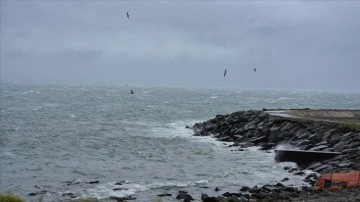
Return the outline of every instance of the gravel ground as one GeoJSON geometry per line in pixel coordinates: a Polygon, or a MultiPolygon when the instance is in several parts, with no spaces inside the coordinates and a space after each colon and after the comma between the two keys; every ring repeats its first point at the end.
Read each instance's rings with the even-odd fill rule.
{"type": "Polygon", "coordinates": [[[328,191],[324,190],[314,191],[310,193],[303,192],[301,193],[299,198],[292,198],[292,202],[360,202],[360,188],[347,188],[349,189],[345,189],[337,191],[328,191]]]}

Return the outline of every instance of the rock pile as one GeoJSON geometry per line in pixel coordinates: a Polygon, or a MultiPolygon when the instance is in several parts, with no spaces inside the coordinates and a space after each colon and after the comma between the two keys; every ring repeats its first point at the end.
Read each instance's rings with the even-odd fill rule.
{"type": "Polygon", "coordinates": [[[270,115],[264,111],[241,111],[226,115],[218,115],[214,118],[204,122],[195,124],[192,128],[195,136],[207,136],[211,135],[221,141],[234,142],[233,146],[242,148],[252,146],[261,146],[262,149],[267,150],[271,149],[280,144],[290,145],[291,147],[303,150],[319,151],[342,152],[342,154],[326,161],[312,163],[308,165],[301,165],[302,168],[308,169],[320,173],[324,172],[358,170],[360,169],[360,130],[343,124],[314,121],[305,120],[280,117],[270,115]]]}
{"type": "MultiPolygon", "coordinates": [[[[334,172],[346,172],[352,170],[360,170],[360,132],[359,127],[354,127],[350,125],[342,124],[281,117],[270,115],[264,111],[254,111],[241,111],[226,115],[218,115],[214,118],[204,122],[195,124],[192,128],[195,136],[212,136],[220,141],[233,142],[232,147],[239,147],[240,152],[244,147],[255,146],[259,146],[264,150],[270,150],[281,144],[287,145],[302,150],[336,152],[342,152],[342,154],[330,159],[319,162],[314,162],[304,165],[299,165],[299,170],[285,167],[284,169],[299,175],[304,174],[301,169],[312,170],[319,173],[334,172]]],[[[242,187],[238,193],[226,193],[220,196],[214,197],[210,197],[205,194],[201,197],[203,202],[215,202],[220,201],[224,202],[253,201],[289,201],[293,198],[301,197],[301,195],[308,195],[313,191],[308,187],[297,188],[284,186],[280,183],[273,185],[267,185],[260,187],[242,187]]],[[[317,174],[311,174],[305,177],[304,181],[312,185],[317,181],[317,174]]]]}

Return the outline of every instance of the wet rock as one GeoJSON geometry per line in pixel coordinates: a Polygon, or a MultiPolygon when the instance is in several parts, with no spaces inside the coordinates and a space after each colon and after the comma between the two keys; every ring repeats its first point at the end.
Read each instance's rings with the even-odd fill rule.
{"type": "Polygon", "coordinates": [[[309,145],[310,143],[310,141],[306,139],[304,140],[302,140],[298,143],[294,145],[298,147],[303,147],[309,145]]]}
{"type": "Polygon", "coordinates": [[[296,188],[292,187],[285,187],[281,190],[284,191],[291,192],[295,192],[296,190],[296,188]]]}
{"type": "Polygon", "coordinates": [[[282,179],[281,182],[284,182],[290,180],[288,179],[290,178],[286,177],[282,179]]]}
{"type": "Polygon", "coordinates": [[[257,126],[252,122],[249,123],[244,126],[244,130],[251,130],[256,128],[257,126]]]}
{"type": "Polygon", "coordinates": [[[311,135],[310,135],[308,139],[309,141],[316,142],[320,142],[322,139],[322,134],[316,133],[311,135]]]}
{"type": "Polygon", "coordinates": [[[263,145],[262,143],[260,150],[269,150],[276,146],[276,144],[274,143],[264,143],[263,145]]]}
{"type": "Polygon", "coordinates": [[[251,193],[259,193],[260,191],[260,189],[256,188],[252,188],[248,189],[248,192],[251,193]]]}
{"type": "Polygon", "coordinates": [[[267,137],[263,136],[264,137],[260,137],[252,140],[250,141],[254,143],[254,144],[258,144],[262,142],[266,142],[267,141],[267,137]]]}
{"type": "Polygon", "coordinates": [[[318,172],[316,173],[321,173],[321,171],[322,171],[329,167],[328,165],[322,165],[318,167],[313,169],[313,171],[318,172]]]}
{"type": "Polygon", "coordinates": [[[251,187],[244,186],[240,188],[240,191],[244,191],[242,192],[247,191],[250,189],[250,188],[251,187]]]}
{"type": "Polygon", "coordinates": [[[132,196],[122,197],[112,196],[108,197],[113,200],[116,200],[118,202],[125,202],[129,200],[136,200],[136,197],[132,196]]]}
{"type": "Polygon", "coordinates": [[[171,196],[173,195],[168,193],[165,193],[161,194],[157,195],[157,196],[162,197],[171,196]]]}
{"type": "Polygon", "coordinates": [[[227,192],[222,195],[222,196],[227,197],[228,197],[234,196],[239,197],[243,195],[240,193],[233,193],[227,192]]]}
{"type": "Polygon", "coordinates": [[[261,187],[262,190],[268,193],[271,193],[272,191],[279,192],[280,190],[276,187],[273,185],[265,185],[261,187]]]}
{"type": "Polygon", "coordinates": [[[326,145],[318,145],[320,146],[316,146],[310,149],[310,150],[315,151],[321,151],[327,148],[330,148],[326,145]]]}
{"type": "Polygon", "coordinates": [[[113,191],[118,191],[129,190],[127,188],[114,188],[113,191]]]}
{"type": "Polygon", "coordinates": [[[261,192],[257,193],[254,193],[250,196],[253,197],[254,197],[258,199],[264,199],[268,196],[264,193],[259,193],[261,192]]]}
{"type": "Polygon", "coordinates": [[[182,199],[191,201],[194,200],[192,196],[186,193],[179,193],[176,197],[176,199],[182,199]]]}
{"type": "Polygon", "coordinates": [[[281,183],[277,183],[276,186],[277,187],[286,187],[281,183]]]}
{"type": "Polygon", "coordinates": [[[290,123],[286,123],[280,130],[284,132],[285,131],[287,131],[293,128],[294,124],[289,122],[290,123]]]}
{"type": "Polygon", "coordinates": [[[96,184],[100,182],[97,180],[95,181],[89,181],[85,183],[92,184],[96,184]]]}
{"type": "Polygon", "coordinates": [[[295,175],[299,175],[302,176],[306,174],[302,171],[300,171],[293,174],[295,175]]]}
{"type": "Polygon", "coordinates": [[[118,181],[120,182],[116,182],[115,185],[122,185],[126,182],[124,181],[118,181]]]}
{"type": "Polygon", "coordinates": [[[78,180],[74,180],[70,181],[64,181],[64,183],[68,186],[73,185],[80,184],[80,181],[78,180]]]}
{"type": "Polygon", "coordinates": [[[45,190],[43,190],[39,192],[32,192],[27,195],[31,196],[42,195],[47,193],[47,191],[45,190]]]}
{"type": "Polygon", "coordinates": [[[311,165],[306,168],[308,170],[312,170],[321,166],[322,164],[318,162],[316,163],[315,163],[311,165]]]}
{"type": "Polygon", "coordinates": [[[215,197],[209,197],[206,193],[205,195],[207,196],[202,195],[201,198],[202,201],[205,202],[221,202],[215,197]]]}
{"type": "Polygon", "coordinates": [[[61,195],[64,197],[76,198],[75,194],[73,193],[65,193],[61,195]]]}

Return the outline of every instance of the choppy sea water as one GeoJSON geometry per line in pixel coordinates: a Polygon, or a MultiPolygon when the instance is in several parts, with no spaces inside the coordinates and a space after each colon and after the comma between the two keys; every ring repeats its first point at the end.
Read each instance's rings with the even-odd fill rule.
{"type": "Polygon", "coordinates": [[[88,86],[74,86],[35,84],[15,84],[1,84],[0,103],[0,152],[0,189],[2,193],[9,192],[22,196],[29,201],[39,201],[40,195],[29,197],[29,193],[43,192],[42,201],[69,201],[69,192],[78,197],[95,197],[105,201],[112,196],[118,197],[135,196],[137,201],[152,201],[159,194],[167,193],[173,196],[164,197],[164,201],[173,201],[179,190],[188,191],[195,198],[199,199],[202,193],[219,196],[222,191],[238,191],[242,185],[251,186],[278,182],[287,176],[291,179],[283,184],[299,186],[305,184],[300,176],[295,176],[282,169],[286,165],[296,166],[290,163],[274,163],[274,152],[268,153],[252,148],[245,151],[234,151],[225,143],[216,141],[210,137],[192,137],[193,132],[185,127],[214,117],[218,114],[226,114],[241,110],[269,108],[318,108],[360,109],[360,92],[284,91],[220,89],[145,87],[131,87],[135,93],[130,95],[130,87],[88,86]],[[214,187],[221,189],[215,194],[214,187]]]}

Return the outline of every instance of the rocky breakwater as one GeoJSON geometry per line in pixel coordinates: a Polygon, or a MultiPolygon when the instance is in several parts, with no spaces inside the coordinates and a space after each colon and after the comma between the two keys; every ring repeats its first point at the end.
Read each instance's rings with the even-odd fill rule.
{"type": "MultiPolygon", "coordinates": [[[[270,115],[265,111],[240,111],[225,115],[218,115],[214,118],[203,122],[194,124],[192,128],[195,136],[212,136],[220,141],[233,142],[232,147],[238,147],[238,151],[250,146],[259,146],[263,150],[269,150],[274,149],[280,145],[294,149],[314,151],[341,152],[341,154],[326,160],[299,165],[297,169],[303,169],[312,170],[318,173],[335,172],[346,172],[352,170],[360,170],[360,129],[359,125],[337,123],[300,119],[270,115]]],[[[285,197],[280,193],[292,191],[286,197],[298,196],[305,192],[308,193],[309,189],[304,187],[303,189],[284,187],[277,185],[267,185],[266,188],[271,187],[274,189],[254,188],[247,197],[250,198],[269,200],[278,197],[285,197]]],[[[310,184],[314,184],[318,176],[312,174],[303,179],[310,184]]],[[[293,168],[283,168],[292,170],[293,168]]]]}

